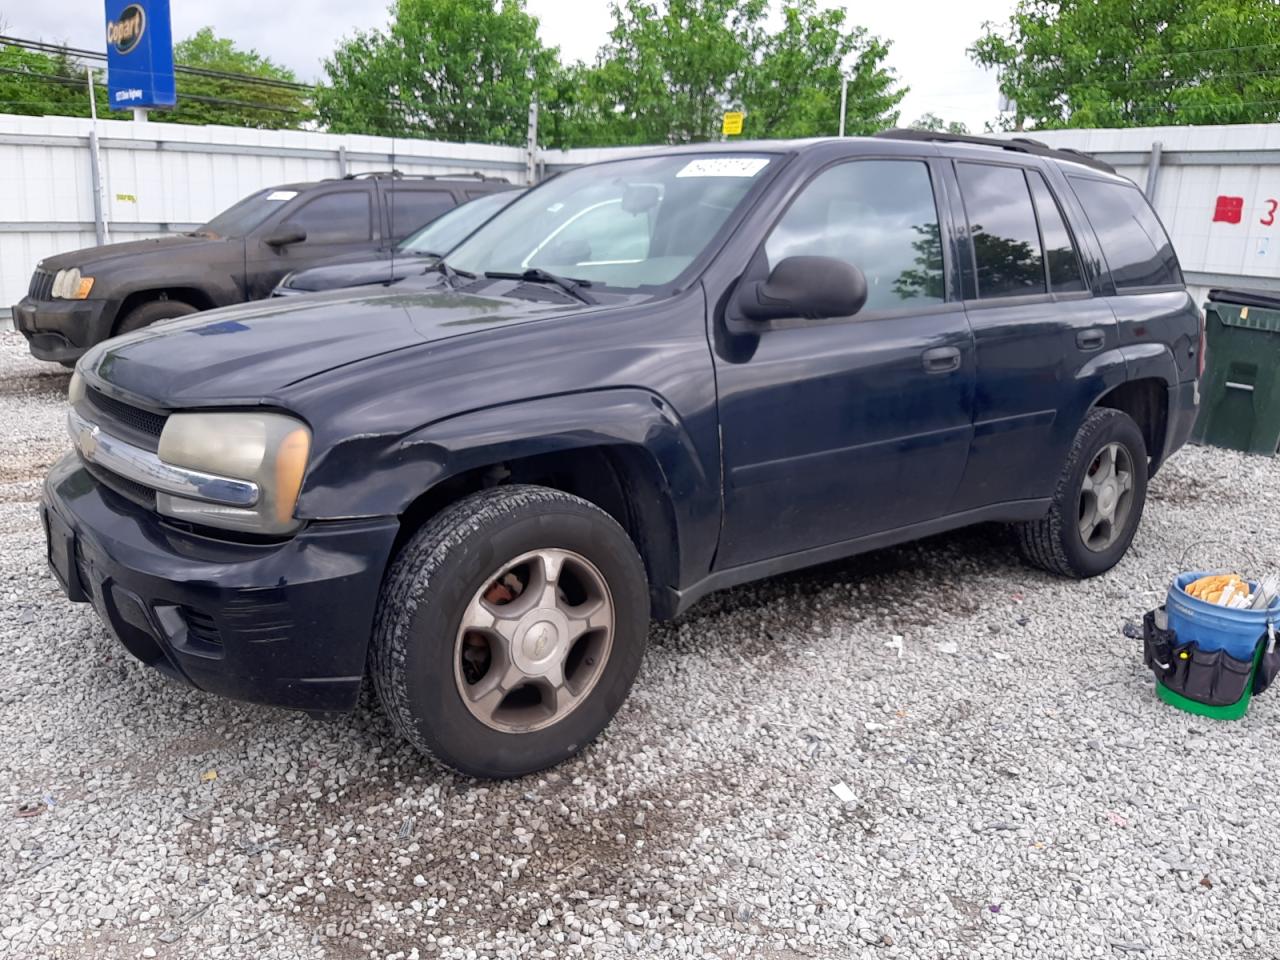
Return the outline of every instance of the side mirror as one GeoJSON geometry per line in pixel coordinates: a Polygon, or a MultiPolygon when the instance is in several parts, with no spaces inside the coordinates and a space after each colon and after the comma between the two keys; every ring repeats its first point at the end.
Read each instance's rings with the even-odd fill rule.
{"type": "Polygon", "coordinates": [[[306,231],[296,226],[283,226],[265,238],[263,242],[269,246],[278,248],[305,241],[307,236],[306,231]]]}
{"type": "Polygon", "coordinates": [[[775,266],[767,280],[744,283],[737,294],[737,305],[742,314],[749,319],[759,321],[796,317],[815,319],[842,317],[856,314],[865,304],[868,293],[865,277],[860,269],[842,260],[817,256],[796,256],[784,259],[775,266]]]}

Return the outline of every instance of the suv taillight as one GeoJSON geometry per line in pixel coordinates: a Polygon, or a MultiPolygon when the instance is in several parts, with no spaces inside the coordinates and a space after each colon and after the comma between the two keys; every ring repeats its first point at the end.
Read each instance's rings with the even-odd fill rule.
{"type": "Polygon", "coordinates": [[[1205,311],[1202,308],[1199,312],[1199,320],[1200,324],[1197,369],[1197,378],[1202,379],[1206,370],[1207,352],[1207,338],[1206,327],[1207,323],[1205,311]]]}

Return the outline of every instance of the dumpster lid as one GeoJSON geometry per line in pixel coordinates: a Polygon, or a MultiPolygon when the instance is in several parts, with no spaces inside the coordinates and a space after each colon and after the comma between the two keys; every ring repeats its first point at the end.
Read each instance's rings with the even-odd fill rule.
{"type": "Polygon", "coordinates": [[[1210,301],[1227,303],[1244,306],[1253,306],[1269,309],[1280,310],[1280,291],[1270,291],[1240,288],[1216,288],[1209,291],[1208,297],[1210,301]]]}

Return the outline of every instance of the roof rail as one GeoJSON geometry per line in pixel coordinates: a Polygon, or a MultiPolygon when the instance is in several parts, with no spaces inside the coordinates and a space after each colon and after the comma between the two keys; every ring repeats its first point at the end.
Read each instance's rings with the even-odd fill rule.
{"type": "Polygon", "coordinates": [[[349,180],[386,177],[399,179],[434,180],[472,179],[481,181],[508,182],[505,178],[498,176],[488,176],[478,171],[438,174],[408,174],[396,169],[380,171],[370,171],[346,174],[340,179],[349,180]]]}
{"type": "Polygon", "coordinates": [[[1011,151],[1072,161],[1112,174],[1117,173],[1112,166],[1088,154],[1069,148],[1054,148],[1040,141],[1024,137],[1005,139],[934,131],[900,128],[879,131],[874,136],[888,139],[981,145],[1011,151]]]}

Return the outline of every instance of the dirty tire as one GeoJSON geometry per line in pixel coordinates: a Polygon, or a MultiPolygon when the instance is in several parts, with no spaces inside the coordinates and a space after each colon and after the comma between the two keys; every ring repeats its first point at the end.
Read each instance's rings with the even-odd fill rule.
{"type": "Polygon", "coordinates": [[[1044,518],[1015,525],[1022,555],[1028,562],[1049,572],[1077,579],[1084,579],[1099,575],[1114,567],[1127,551],[1141,521],[1148,479],[1148,457],[1142,433],[1133,419],[1119,409],[1095,408],[1089,412],[1077,433],[1054,494],[1051,509],[1044,518]],[[1133,499],[1125,524],[1113,543],[1103,551],[1090,550],[1082,539],[1078,522],[1081,487],[1087,471],[1100,452],[1111,443],[1119,443],[1128,450],[1134,471],[1133,499]]]}
{"type": "Polygon", "coordinates": [[[550,488],[513,484],[478,492],[443,510],[413,535],[395,558],[383,582],[370,648],[369,667],[378,696],[397,731],[424,753],[465,774],[490,780],[518,777],[555,765],[579,752],[603,730],[623,703],[639,670],[649,629],[649,593],[643,563],[627,533],[607,514],[585,500],[550,488]],[[604,577],[612,596],[615,617],[612,650],[595,686],[575,710],[549,726],[526,733],[501,732],[473,717],[459,692],[454,673],[455,644],[466,606],[498,567],[534,549],[571,549],[591,561],[604,577]]]}
{"type": "Polygon", "coordinates": [[[166,300],[157,300],[142,304],[132,310],[117,323],[114,335],[121,335],[143,328],[161,320],[171,319],[196,313],[198,308],[182,301],[170,299],[166,300]]]}

